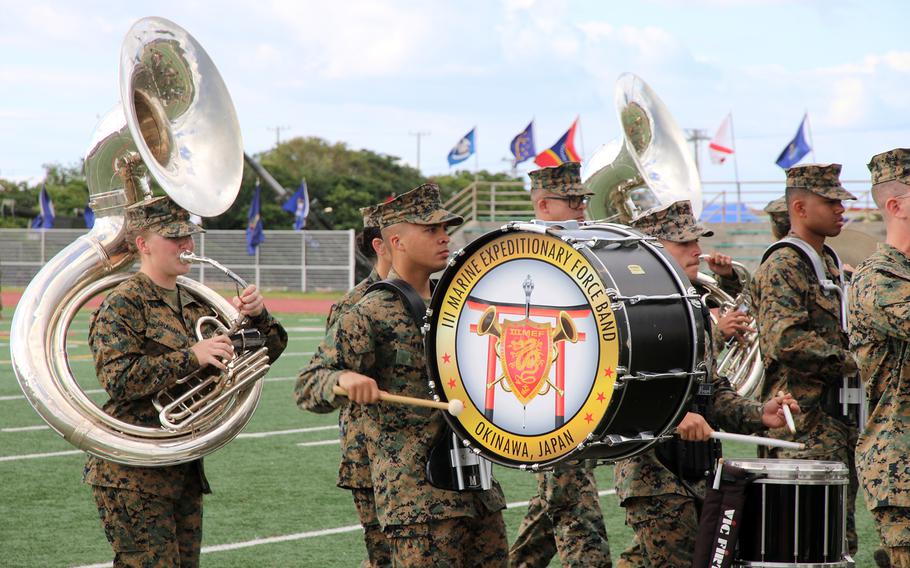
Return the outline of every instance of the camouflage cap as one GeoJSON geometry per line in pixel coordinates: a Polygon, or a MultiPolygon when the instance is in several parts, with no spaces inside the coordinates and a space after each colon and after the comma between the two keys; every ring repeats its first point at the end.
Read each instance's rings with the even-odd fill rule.
{"type": "Polygon", "coordinates": [[[404,222],[425,225],[444,223],[452,225],[460,225],[464,221],[462,217],[443,209],[438,186],[434,183],[427,183],[398,196],[391,200],[377,206],[380,228],[384,229],[392,225],[404,222]]]}
{"type": "Polygon", "coordinates": [[[886,152],[874,155],[868,165],[872,178],[872,185],[894,180],[910,185],[910,149],[897,148],[886,152]]]}
{"type": "Polygon", "coordinates": [[[373,206],[364,207],[359,210],[363,217],[363,228],[380,227],[379,216],[379,205],[371,205],[373,206]]]}
{"type": "Polygon", "coordinates": [[[713,232],[697,222],[694,216],[690,201],[685,200],[674,202],[669,205],[656,207],[646,211],[632,219],[631,226],[640,231],[656,238],[673,242],[682,243],[693,241],[703,236],[708,237],[713,236],[713,232]]]}
{"type": "Polygon", "coordinates": [[[767,213],[772,214],[783,214],[788,213],[788,208],[786,200],[786,196],[782,196],[773,200],[767,204],[763,210],[767,213]]]}
{"type": "Polygon", "coordinates": [[[168,197],[164,196],[142,201],[127,207],[126,212],[126,220],[128,227],[132,230],[150,230],[162,236],[170,238],[177,238],[205,232],[202,227],[190,221],[190,213],[178,205],[168,197]]]}
{"type": "Polygon", "coordinates": [[[577,162],[566,162],[558,166],[541,168],[528,173],[531,180],[531,190],[542,189],[559,196],[577,196],[594,195],[593,191],[588,190],[581,182],[580,171],[581,165],[577,162]]]}
{"type": "Polygon", "coordinates": [[[825,198],[838,200],[857,199],[854,195],[846,190],[840,183],[839,176],[841,169],[841,164],[806,164],[789,168],[786,172],[787,176],[786,188],[802,188],[825,198]]]}

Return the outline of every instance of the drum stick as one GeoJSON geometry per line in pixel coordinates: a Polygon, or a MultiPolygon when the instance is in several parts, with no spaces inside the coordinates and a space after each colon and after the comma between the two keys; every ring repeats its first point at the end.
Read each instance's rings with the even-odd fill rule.
{"type": "MultiPolygon", "coordinates": [[[[788,404],[783,404],[782,406],[787,426],[791,433],[794,434],[796,433],[796,429],[794,420],[790,409],[788,404]]],[[[783,397],[784,395],[783,391],[778,391],[778,396],[783,397]]]]}
{"type": "MultiPolygon", "coordinates": [[[[391,394],[385,391],[379,390],[379,400],[397,404],[409,405],[437,409],[446,411],[453,416],[459,416],[464,409],[464,403],[457,399],[450,400],[448,403],[426,399],[391,394]]],[[[348,397],[348,392],[343,388],[337,385],[333,387],[333,391],[336,395],[348,397]]]]}
{"type": "Polygon", "coordinates": [[[791,449],[805,449],[805,444],[770,438],[724,432],[718,432],[714,431],[709,437],[723,441],[735,441],[758,445],[791,449]]]}

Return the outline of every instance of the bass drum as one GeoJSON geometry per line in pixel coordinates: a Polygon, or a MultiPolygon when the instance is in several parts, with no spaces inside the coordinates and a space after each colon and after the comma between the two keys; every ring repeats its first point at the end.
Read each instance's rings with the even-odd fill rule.
{"type": "Polygon", "coordinates": [[[552,224],[514,223],[486,234],[453,255],[434,292],[429,310],[426,343],[431,392],[439,401],[462,400],[464,412],[446,418],[467,448],[494,462],[511,467],[536,470],[567,461],[592,458],[611,462],[639,454],[669,432],[683,416],[697,381],[705,376],[703,319],[699,297],[680,268],[655,240],[623,225],[572,223],[563,227],[552,224]]]}

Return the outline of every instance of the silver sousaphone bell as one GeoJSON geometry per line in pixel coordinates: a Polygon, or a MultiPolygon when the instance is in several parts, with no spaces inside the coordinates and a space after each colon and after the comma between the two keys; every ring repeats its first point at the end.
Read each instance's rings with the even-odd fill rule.
{"type": "MultiPolygon", "coordinates": [[[[180,206],[200,216],[216,216],[227,210],[236,198],[242,178],[243,152],[239,124],[227,88],[207,53],[187,31],[164,18],[141,18],[130,28],[122,44],[120,58],[121,103],[100,121],[85,158],[85,170],[96,220],[91,231],[77,239],[47,263],[26,288],[13,317],[10,340],[13,369],[28,401],[54,430],[78,448],[105,459],[136,466],[164,466],[195,460],[225,445],[245,427],[258,403],[262,381],[246,381],[198,419],[169,428],[153,428],[132,425],[109,416],[83,392],[67,362],[66,335],[74,316],[86,301],[123,281],[136,258],[126,249],[124,208],[151,196],[150,177],[180,206]]],[[[217,293],[195,281],[180,276],[178,282],[207,305],[225,322],[235,322],[239,316],[234,307],[217,293]]],[[[236,385],[231,377],[215,382],[236,385]]]]}

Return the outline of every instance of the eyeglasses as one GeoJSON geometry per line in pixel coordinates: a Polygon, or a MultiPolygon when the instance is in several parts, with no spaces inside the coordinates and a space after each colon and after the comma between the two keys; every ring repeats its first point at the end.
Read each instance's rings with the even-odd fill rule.
{"type": "Polygon", "coordinates": [[[580,209],[583,205],[587,206],[590,201],[590,196],[587,195],[583,196],[569,196],[565,197],[553,196],[548,196],[544,198],[547,199],[558,200],[566,202],[567,206],[572,209],[580,209]]]}

